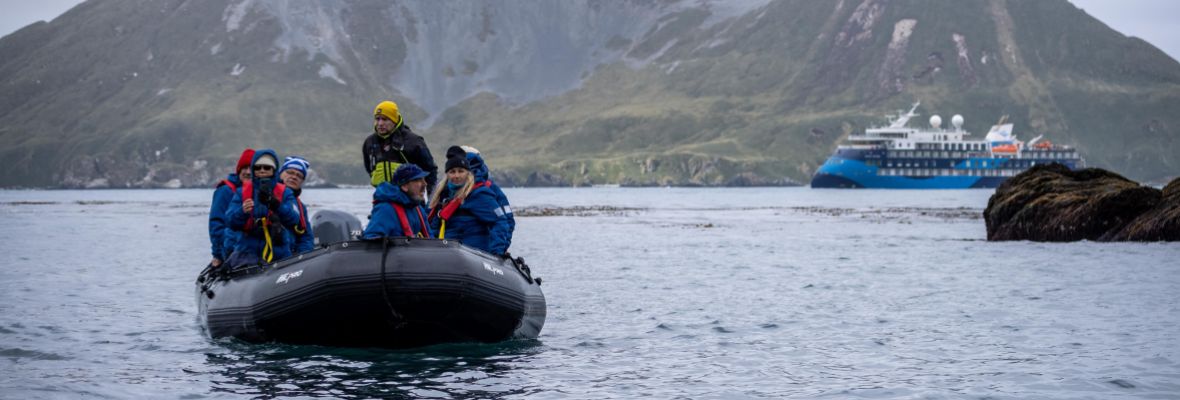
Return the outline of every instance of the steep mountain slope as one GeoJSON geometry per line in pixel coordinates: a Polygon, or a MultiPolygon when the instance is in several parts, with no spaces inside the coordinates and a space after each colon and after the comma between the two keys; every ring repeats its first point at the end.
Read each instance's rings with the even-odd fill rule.
{"type": "Polygon", "coordinates": [[[730,185],[805,182],[843,135],[881,122],[881,115],[920,99],[925,114],[965,114],[968,129],[980,134],[1003,113],[1011,116],[1022,138],[1044,133],[1055,142],[1077,145],[1090,165],[1113,169],[1136,179],[1162,179],[1179,171],[1180,64],[1139,39],[1124,37],[1062,0],[1029,2],[991,1],[853,0],[826,2],[799,0],[697,0],[448,2],[280,1],[276,0],[164,1],[88,1],[50,23],[34,24],[0,40],[0,163],[0,186],[154,186],[207,184],[224,173],[242,146],[269,147],[309,157],[320,178],[336,183],[363,183],[358,147],[370,128],[369,113],[378,100],[392,97],[439,157],[451,143],[480,147],[502,183],[521,185],[618,183],[633,185],[730,185]]]}

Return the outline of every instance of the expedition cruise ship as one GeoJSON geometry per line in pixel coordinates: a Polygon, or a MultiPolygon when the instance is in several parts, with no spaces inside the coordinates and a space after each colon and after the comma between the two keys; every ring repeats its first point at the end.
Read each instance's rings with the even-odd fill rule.
{"type": "Polygon", "coordinates": [[[1040,135],[1024,144],[1011,133],[1013,125],[1002,120],[981,140],[969,140],[970,133],[962,129],[963,117],[955,114],[950,130],[941,128],[942,119],[937,115],[930,117],[930,128],[912,128],[906,126],[920,103],[915,103],[911,109],[892,119],[887,127],[865,129],[864,135],[851,135],[817,171],[810,184],[814,188],[958,189],[963,188],[994,188],[1007,179],[1035,165],[1059,162],[1072,170],[1085,166],[1075,148],[1040,141],[1040,135]]]}

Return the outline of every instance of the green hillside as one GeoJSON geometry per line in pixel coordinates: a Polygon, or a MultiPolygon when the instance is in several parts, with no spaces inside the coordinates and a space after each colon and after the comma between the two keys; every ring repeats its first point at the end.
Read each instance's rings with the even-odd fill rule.
{"type": "Polygon", "coordinates": [[[0,186],[135,187],[207,185],[222,176],[243,146],[275,147],[282,153],[308,156],[318,176],[329,183],[363,184],[359,146],[370,128],[369,113],[379,99],[394,98],[440,160],[447,145],[466,144],[480,148],[503,185],[770,185],[804,183],[845,135],[884,122],[883,116],[920,99],[922,115],[965,115],[965,128],[980,137],[1002,115],[1009,115],[1022,139],[1044,134],[1049,141],[1078,147],[1089,165],[1110,169],[1137,180],[1162,180],[1180,172],[1180,64],[1141,40],[1122,36],[1063,0],[1029,1],[777,1],[743,16],[709,25],[707,10],[690,9],[667,16],[635,41],[618,40],[630,60],[599,65],[575,89],[538,101],[518,104],[488,91],[432,116],[388,79],[402,68],[409,38],[383,21],[379,5],[357,5],[345,20],[351,52],[342,57],[337,82],[323,76],[324,56],[276,51],[272,42],[284,29],[277,20],[261,18],[244,30],[205,29],[225,25],[226,1],[168,2],[161,9],[114,2],[86,2],[50,24],[35,24],[0,40],[0,168],[0,186]]]}

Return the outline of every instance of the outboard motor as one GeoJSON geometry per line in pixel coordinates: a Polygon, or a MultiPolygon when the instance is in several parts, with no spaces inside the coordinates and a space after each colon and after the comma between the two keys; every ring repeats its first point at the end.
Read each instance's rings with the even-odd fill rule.
{"type": "Polygon", "coordinates": [[[313,225],[315,232],[315,246],[329,245],[356,239],[360,237],[363,231],[363,226],[358,218],[352,214],[336,210],[320,210],[312,216],[313,225]]]}

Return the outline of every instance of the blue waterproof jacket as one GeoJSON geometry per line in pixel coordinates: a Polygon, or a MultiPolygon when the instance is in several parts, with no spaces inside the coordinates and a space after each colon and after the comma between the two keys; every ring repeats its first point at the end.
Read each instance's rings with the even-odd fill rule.
{"type": "Polygon", "coordinates": [[[477,153],[467,153],[467,157],[471,173],[472,173],[476,184],[486,181],[495,196],[497,203],[500,207],[499,211],[504,216],[508,223],[508,231],[506,241],[505,249],[510,248],[511,240],[515,226],[515,221],[511,206],[506,196],[500,187],[491,181],[489,170],[481,155],[477,153]]]}
{"type": "MultiPolygon", "coordinates": [[[[508,249],[510,237],[508,222],[501,210],[494,193],[490,187],[478,187],[472,191],[446,223],[444,235],[446,239],[457,240],[468,246],[479,249],[492,254],[503,255],[508,249]]],[[[442,220],[441,211],[452,199],[453,194],[444,186],[441,196],[444,199],[439,206],[440,210],[432,210],[431,228],[438,233],[442,227],[442,220]]]]}
{"type": "Polygon", "coordinates": [[[427,220],[428,211],[423,203],[413,201],[404,191],[388,182],[384,182],[378,185],[373,196],[374,202],[369,221],[363,233],[363,239],[376,239],[386,237],[417,236],[422,233],[425,227],[425,237],[431,238],[435,237],[434,231],[431,230],[427,220]],[[406,233],[397,212],[391,203],[395,203],[403,207],[412,233],[406,233]]]}
{"type": "MultiPolygon", "coordinates": [[[[299,223],[300,214],[296,209],[296,199],[291,189],[284,189],[276,207],[272,210],[269,206],[260,200],[265,196],[261,193],[278,181],[274,178],[261,179],[256,176],[252,179],[254,206],[251,214],[247,215],[242,209],[244,198],[242,189],[236,192],[226,211],[230,229],[239,233],[240,237],[233,249],[235,262],[231,262],[232,267],[255,262],[265,262],[261,256],[266,245],[265,228],[260,225],[260,219],[266,217],[270,220],[277,218],[273,223],[281,224],[283,229],[294,229],[299,223]],[[247,221],[254,221],[252,230],[246,232],[247,221]]],[[[291,256],[291,248],[284,242],[285,234],[271,235],[272,249],[274,253],[272,262],[291,256]]],[[[251,165],[254,165],[261,156],[268,154],[279,159],[272,149],[257,150],[251,165]]]]}
{"type": "Polygon", "coordinates": [[[305,228],[303,234],[299,234],[296,230],[284,229],[285,241],[293,255],[305,253],[314,250],[315,246],[314,241],[314,234],[309,213],[306,207],[301,200],[298,191],[293,191],[295,203],[294,204],[296,210],[299,214],[300,221],[298,225],[305,228]]]}
{"type": "Polygon", "coordinates": [[[225,247],[227,231],[227,220],[225,212],[237,189],[243,184],[237,174],[229,174],[226,179],[218,184],[213,195],[209,215],[209,222],[208,226],[212,257],[226,261],[232,248],[225,247]]]}

